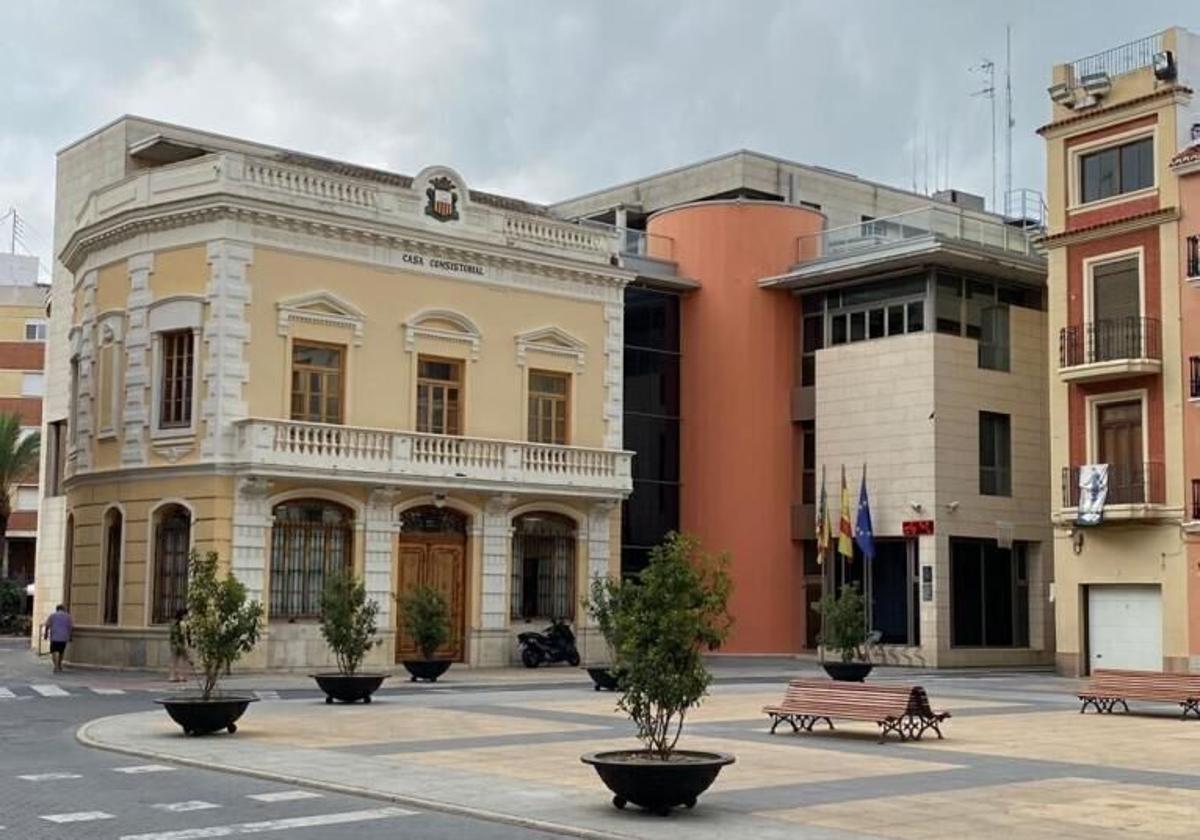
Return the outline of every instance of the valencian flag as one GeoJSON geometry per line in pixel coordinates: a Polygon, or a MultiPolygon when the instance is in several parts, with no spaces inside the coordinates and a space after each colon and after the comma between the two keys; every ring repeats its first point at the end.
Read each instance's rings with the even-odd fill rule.
{"type": "Polygon", "coordinates": [[[866,467],[864,463],[855,530],[855,541],[865,559],[869,562],[873,560],[875,552],[873,533],[866,483],[866,467]]]}
{"type": "Polygon", "coordinates": [[[817,559],[819,564],[823,564],[825,559],[829,553],[832,539],[825,480],[825,470],[822,466],[822,478],[819,505],[816,516],[817,559]]]}
{"type": "Polygon", "coordinates": [[[837,553],[845,557],[847,561],[853,561],[852,526],[850,516],[850,496],[846,480],[845,469],[843,464],[842,469],[840,512],[838,534],[837,553]]]}

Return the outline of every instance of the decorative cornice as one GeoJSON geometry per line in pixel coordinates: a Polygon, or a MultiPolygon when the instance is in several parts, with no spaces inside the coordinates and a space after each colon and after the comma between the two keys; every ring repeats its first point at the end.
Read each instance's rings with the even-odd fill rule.
{"type": "Polygon", "coordinates": [[[213,193],[205,196],[128,210],[74,232],[58,258],[74,274],[89,253],[145,234],[226,220],[265,226],[273,229],[312,235],[331,240],[419,253],[434,258],[478,263],[499,270],[516,270],[532,275],[558,278],[588,285],[620,289],[632,279],[634,273],[616,266],[586,263],[488,243],[440,240],[433,233],[309,213],[304,210],[226,193],[213,193]]]}
{"type": "Polygon", "coordinates": [[[403,325],[405,336],[405,351],[411,353],[416,351],[416,342],[418,338],[429,338],[464,343],[470,347],[470,361],[478,361],[481,338],[481,332],[471,319],[464,314],[453,310],[428,308],[419,311],[405,321],[403,325]],[[456,328],[452,330],[427,325],[431,321],[440,321],[452,324],[456,328]]]}
{"type": "Polygon", "coordinates": [[[277,335],[286,336],[291,332],[291,322],[295,321],[350,329],[353,333],[353,341],[356,346],[363,344],[366,315],[359,309],[332,292],[324,290],[282,300],[277,302],[277,335]]]}
{"type": "Polygon", "coordinates": [[[528,351],[533,351],[566,356],[575,359],[577,372],[582,372],[584,368],[586,349],[586,344],[566,331],[553,325],[518,333],[515,337],[516,347],[516,362],[518,366],[525,366],[528,351]]]}
{"type": "Polygon", "coordinates": [[[1050,235],[1045,236],[1038,240],[1042,246],[1049,249],[1067,246],[1109,237],[1119,234],[1153,227],[1178,220],[1180,216],[1179,208],[1173,206],[1124,217],[1050,235]]]}

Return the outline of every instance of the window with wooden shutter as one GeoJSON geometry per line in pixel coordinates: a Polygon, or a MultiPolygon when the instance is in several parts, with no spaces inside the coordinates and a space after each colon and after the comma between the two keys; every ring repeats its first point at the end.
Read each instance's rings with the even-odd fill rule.
{"type": "Polygon", "coordinates": [[[541,371],[531,371],[529,375],[528,424],[528,441],[562,445],[567,443],[567,433],[569,417],[570,374],[541,371]]]}
{"type": "Polygon", "coordinates": [[[421,356],[418,361],[417,408],[416,428],[420,432],[451,435],[461,434],[461,392],[462,366],[460,361],[421,356]]]}
{"type": "Polygon", "coordinates": [[[306,342],[294,342],[292,353],[291,420],[338,424],[344,423],[343,409],[344,405],[344,352],[341,346],[306,342]]]}

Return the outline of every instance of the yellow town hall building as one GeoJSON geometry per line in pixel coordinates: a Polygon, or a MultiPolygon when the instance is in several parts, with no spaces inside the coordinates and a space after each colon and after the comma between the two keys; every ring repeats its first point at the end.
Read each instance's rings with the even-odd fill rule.
{"type": "Polygon", "coordinates": [[[585,654],[591,635],[578,605],[590,579],[619,570],[620,501],[630,492],[631,454],[622,449],[622,289],[632,275],[616,265],[619,242],[609,231],[553,220],[540,207],[470,189],[452,169],[432,166],[411,178],[127,116],[62,150],[58,162],[56,245],[47,364],[45,480],[37,575],[39,620],[59,599],[68,603],[78,627],[71,658],[81,662],[154,667],[167,661],[167,625],[184,598],[189,549],[216,550],[269,612],[266,636],[246,665],[305,669],[329,661],[316,621],[320,590],[330,569],[353,567],[381,607],[383,645],[371,654],[378,666],[413,653],[396,626],[395,594],[425,582],[440,588],[450,600],[454,630],[446,654],[475,665],[505,665],[516,655],[515,633],[554,617],[574,618],[585,654]]]}

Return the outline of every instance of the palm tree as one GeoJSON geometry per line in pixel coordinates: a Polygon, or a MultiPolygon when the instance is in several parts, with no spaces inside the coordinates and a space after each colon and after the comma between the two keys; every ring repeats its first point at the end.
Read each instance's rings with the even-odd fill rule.
{"type": "Polygon", "coordinates": [[[7,554],[6,535],[8,522],[12,509],[11,493],[16,484],[36,474],[40,449],[40,432],[34,432],[23,437],[20,415],[13,413],[0,413],[0,563],[3,567],[2,571],[7,575],[7,554]]]}

